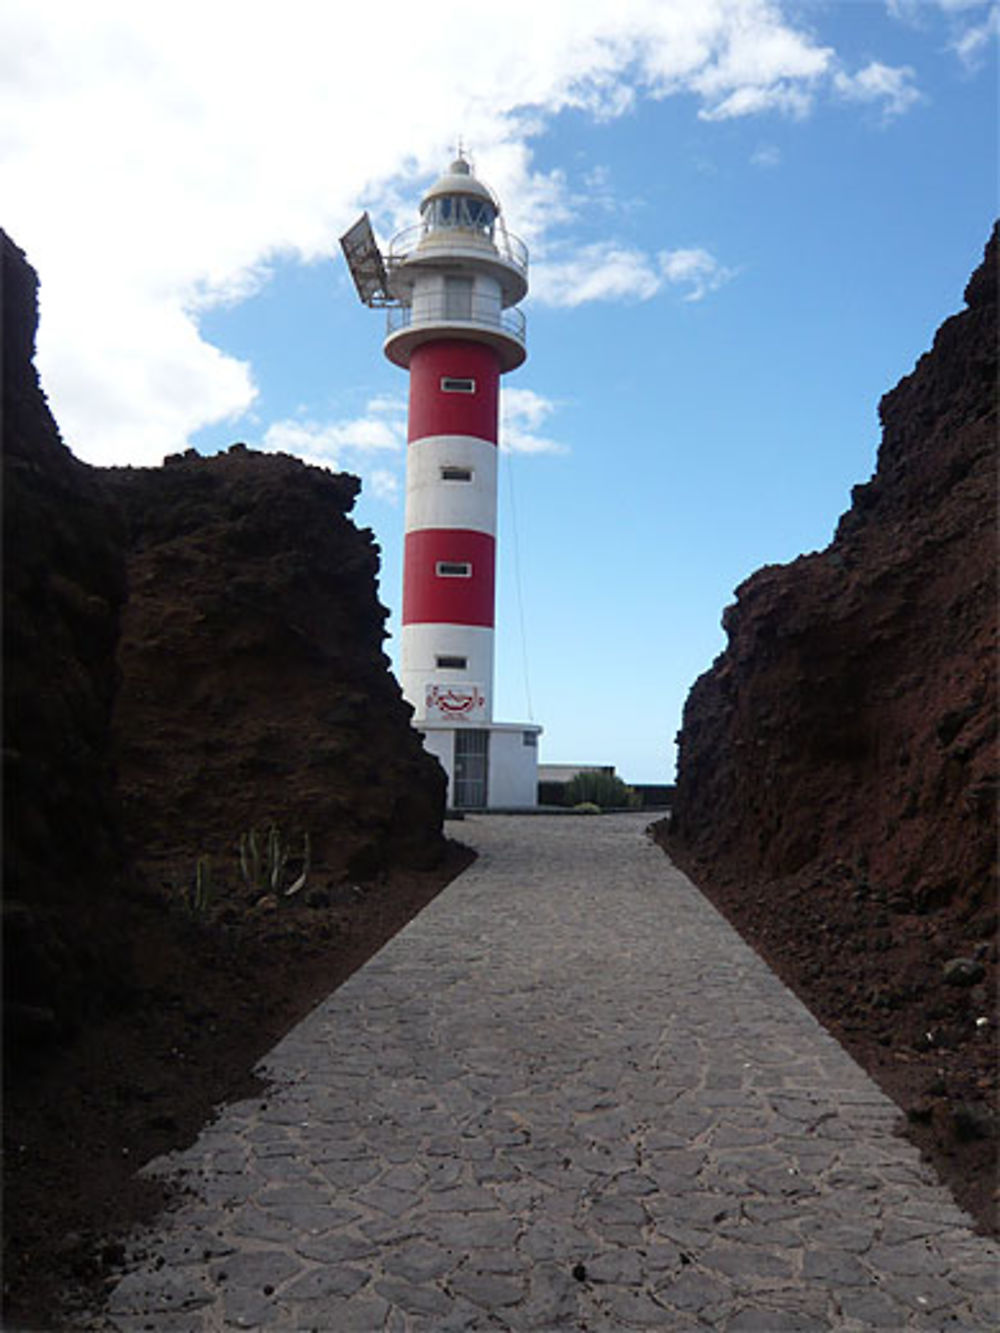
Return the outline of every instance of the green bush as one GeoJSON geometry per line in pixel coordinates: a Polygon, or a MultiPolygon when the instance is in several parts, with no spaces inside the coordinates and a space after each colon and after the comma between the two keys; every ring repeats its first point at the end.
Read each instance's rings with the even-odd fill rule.
{"type": "Polygon", "coordinates": [[[571,807],[590,802],[602,809],[617,808],[636,808],[640,803],[637,794],[632,791],[623,780],[613,774],[586,771],[576,774],[566,785],[565,791],[566,803],[571,807]]]}

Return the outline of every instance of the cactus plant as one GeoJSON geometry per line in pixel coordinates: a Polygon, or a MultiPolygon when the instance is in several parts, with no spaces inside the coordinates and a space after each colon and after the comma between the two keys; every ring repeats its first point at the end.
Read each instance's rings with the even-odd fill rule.
{"type": "Polygon", "coordinates": [[[194,883],[183,891],[182,896],[188,911],[197,915],[204,915],[211,904],[213,884],[211,857],[203,855],[196,860],[194,883]]]}
{"type": "Polygon", "coordinates": [[[310,835],[306,832],[303,841],[302,871],[289,887],[284,887],[285,875],[291,853],[290,847],[277,824],[270,823],[265,837],[254,827],[241,836],[238,843],[240,871],[244,883],[254,894],[271,894],[278,898],[291,896],[305,887],[311,867],[311,850],[310,835]]]}
{"type": "Polygon", "coordinates": [[[311,867],[311,842],[310,835],[306,831],[303,842],[303,865],[301,873],[294,882],[285,892],[286,897],[292,896],[300,891],[306,884],[311,867]]]}

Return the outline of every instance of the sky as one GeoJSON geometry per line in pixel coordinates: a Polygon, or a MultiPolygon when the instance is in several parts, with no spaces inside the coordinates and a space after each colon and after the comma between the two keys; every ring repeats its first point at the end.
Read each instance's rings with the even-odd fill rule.
{"type": "Polygon", "coordinates": [[[383,553],[379,597],[390,610],[390,655],[399,643],[407,375],[383,358],[384,315],[359,303],[337,239],[365,208],[382,243],[416,221],[420,196],[461,145],[531,252],[527,364],[504,379],[501,436],[495,719],[542,725],[540,762],[609,763],[629,782],[670,781],[685,697],[725,644],[720,614],[753,571],[827,546],[854,485],[872,475],[879,440],[878,399],[915,366],[943,319],[957,310],[997,212],[997,3],[993,0],[505,0],[504,5],[386,0],[376,9],[287,0],[279,7],[250,0],[5,0],[0,12],[0,222],[41,275],[38,370],[67,445],[92,465],[152,466],[189,446],[208,456],[238,441],[362,477],[356,522],[373,529],[383,553]]]}

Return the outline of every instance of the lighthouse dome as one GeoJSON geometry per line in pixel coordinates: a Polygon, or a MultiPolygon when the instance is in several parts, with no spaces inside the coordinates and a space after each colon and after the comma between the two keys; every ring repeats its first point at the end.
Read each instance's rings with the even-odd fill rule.
{"type": "Polygon", "coordinates": [[[500,207],[489,188],[475,177],[468,162],[460,155],[450,165],[448,169],[426,192],[420,204],[420,212],[426,227],[463,227],[490,233],[500,207]]]}
{"type": "Polygon", "coordinates": [[[420,204],[420,223],[394,236],[386,257],[387,279],[393,299],[388,308],[388,331],[385,346],[386,355],[397,364],[409,366],[412,350],[424,343],[454,335],[495,348],[500,354],[501,372],[517,367],[525,360],[523,314],[515,307],[527,292],[527,250],[523,243],[506,230],[498,201],[488,186],[476,178],[461,152],[424,195],[420,204]]]}

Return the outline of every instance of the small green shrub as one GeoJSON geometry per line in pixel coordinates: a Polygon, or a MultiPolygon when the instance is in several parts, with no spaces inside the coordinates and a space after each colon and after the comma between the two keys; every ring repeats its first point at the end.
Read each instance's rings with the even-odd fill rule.
{"type": "Polygon", "coordinates": [[[602,813],[601,807],[593,802],[585,801],[576,804],[572,806],[573,813],[587,815],[598,814],[602,813]]]}
{"type": "Polygon", "coordinates": [[[602,772],[584,772],[577,773],[566,785],[566,803],[574,807],[584,803],[593,803],[602,809],[617,808],[636,808],[640,802],[639,795],[626,785],[623,780],[615,775],[602,772]]]}

